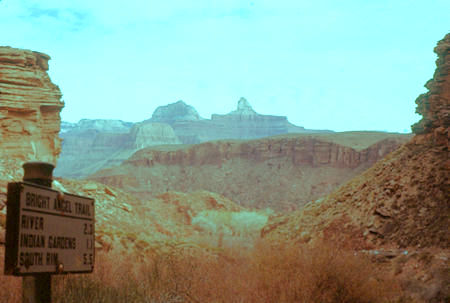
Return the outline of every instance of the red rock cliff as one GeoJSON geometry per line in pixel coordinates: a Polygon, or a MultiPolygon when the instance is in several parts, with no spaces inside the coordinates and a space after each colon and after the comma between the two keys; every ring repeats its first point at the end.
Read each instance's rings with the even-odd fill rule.
{"type": "Polygon", "coordinates": [[[52,83],[47,73],[49,56],[42,53],[8,47],[0,47],[0,151],[3,159],[16,159],[20,162],[31,160],[37,160],[55,163],[60,151],[61,140],[58,136],[60,125],[60,112],[64,105],[61,99],[62,94],[57,86],[52,83]]]}
{"type": "Polygon", "coordinates": [[[406,137],[401,137],[385,139],[361,150],[357,150],[351,147],[320,139],[320,137],[308,136],[298,138],[281,138],[263,139],[246,142],[221,141],[204,143],[185,149],[181,148],[173,151],[146,149],[139,151],[126,162],[135,166],[148,167],[155,164],[172,165],[219,165],[233,158],[243,158],[258,162],[262,162],[277,158],[288,158],[294,166],[304,165],[317,166],[325,166],[341,168],[355,168],[362,164],[372,164],[399,147],[406,137]]]}

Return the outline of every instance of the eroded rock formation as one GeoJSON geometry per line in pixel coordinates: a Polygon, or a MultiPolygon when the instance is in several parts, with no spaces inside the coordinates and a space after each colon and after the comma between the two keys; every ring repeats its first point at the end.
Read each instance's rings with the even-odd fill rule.
{"type": "Polygon", "coordinates": [[[61,93],[58,87],[52,83],[47,73],[49,56],[42,53],[8,47],[0,47],[0,151],[2,157],[17,159],[23,162],[29,160],[37,160],[55,163],[60,151],[60,139],[58,135],[60,128],[60,112],[64,105],[61,99],[61,93]]]}
{"type": "Polygon", "coordinates": [[[417,134],[427,134],[426,138],[432,138],[436,144],[449,146],[450,136],[450,48],[450,34],[447,34],[437,45],[434,50],[438,57],[436,61],[436,69],[433,78],[424,85],[429,90],[426,94],[421,94],[416,100],[417,107],[415,111],[423,116],[421,120],[412,126],[413,132],[417,134]]]}

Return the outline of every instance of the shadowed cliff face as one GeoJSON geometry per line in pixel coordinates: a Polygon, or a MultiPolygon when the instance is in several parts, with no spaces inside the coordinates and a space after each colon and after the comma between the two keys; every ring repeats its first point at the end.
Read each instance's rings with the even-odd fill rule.
{"type": "Polygon", "coordinates": [[[360,133],[323,134],[325,135],[292,135],[248,141],[219,141],[190,146],[165,146],[140,150],[120,166],[100,171],[90,177],[106,184],[121,187],[144,198],[154,197],[167,191],[175,191],[188,192],[198,190],[206,190],[219,193],[247,207],[255,207],[260,208],[269,207],[276,210],[285,210],[296,209],[307,202],[318,198],[328,193],[342,183],[368,167],[395,149],[410,137],[406,135],[379,133],[360,133]],[[352,141],[359,141],[358,147],[350,145],[352,141]]]}
{"type": "Polygon", "coordinates": [[[0,152],[2,157],[16,159],[20,161],[35,160],[46,161],[55,164],[60,151],[60,139],[58,135],[60,127],[60,112],[64,104],[61,100],[61,93],[58,87],[52,83],[47,73],[49,56],[41,53],[7,47],[0,47],[0,152]]]}

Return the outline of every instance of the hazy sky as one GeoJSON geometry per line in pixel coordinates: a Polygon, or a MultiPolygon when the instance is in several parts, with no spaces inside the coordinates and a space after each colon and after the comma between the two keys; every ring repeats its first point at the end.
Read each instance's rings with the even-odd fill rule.
{"type": "Polygon", "coordinates": [[[66,105],[61,115],[63,120],[75,122],[82,118],[105,118],[139,121],[150,118],[155,108],[181,99],[194,106],[203,117],[209,118],[212,113],[224,114],[234,110],[240,96],[246,97],[256,111],[262,114],[284,115],[293,123],[308,128],[337,130],[379,130],[407,132],[419,116],[414,113],[416,97],[427,90],[422,86],[432,77],[435,67],[434,45],[450,31],[450,0],[384,0],[314,1],[254,0],[250,1],[160,0],[97,1],[93,0],[0,0],[0,44],[48,53],[52,58],[49,72],[53,82],[61,88],[66,105]]]}

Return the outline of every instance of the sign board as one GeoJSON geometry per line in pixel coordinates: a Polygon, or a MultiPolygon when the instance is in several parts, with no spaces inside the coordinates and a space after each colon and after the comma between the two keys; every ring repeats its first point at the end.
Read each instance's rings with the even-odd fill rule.
{"type": "Polygon", "coordinates": [[[25,275],[41,273],[51,273],[55,274],[70,273],[88,273],[93,271],[95,254],[94,249],[95,240],[94,203],[93,199],[56,191],[46,187],[26,182],[8,183],[6,235],[5,274],[14,275],[25,275]]]}

